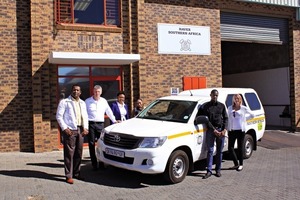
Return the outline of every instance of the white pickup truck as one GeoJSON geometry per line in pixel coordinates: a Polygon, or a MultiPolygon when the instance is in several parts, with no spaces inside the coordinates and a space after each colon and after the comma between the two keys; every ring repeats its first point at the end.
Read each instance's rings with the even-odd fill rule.
{"type": "MultiPolygon", "coordinates": [[[[244,145],[244,157],[249,158],[257,146],[257,141],[263,137],[266,123],[264,110],[257,93],[252,89],[248,88],[208,88],[202,89],[184,91],[175,96],[168,96],[159,98],[151,103],[137,116],[124,122],[108,126],[102,132],[97,144],[97,156],[98,160],[106,164],[125,169],[136,171],[147,174],[157,174],[162,173],[168,182],[173,183],[181,182],[186,176],[188,172],[194,170],[193,166],[195,162],[206,158],[205,138],[206,124],[206,120],[195,120],[199,107],[204,103],[210,100],[210,93],[212,89],[217,89],[219,92],[218,101],[224,103],[227,107],[232,104],[232,96],[237,93],[242,95],[244,105],[249,107],[255,115],[255,117],[247,120],[246,127],[246,133],[244,145]]],[[[228,143],[226,137],[224,151],[228,150],[228,143]]]]}

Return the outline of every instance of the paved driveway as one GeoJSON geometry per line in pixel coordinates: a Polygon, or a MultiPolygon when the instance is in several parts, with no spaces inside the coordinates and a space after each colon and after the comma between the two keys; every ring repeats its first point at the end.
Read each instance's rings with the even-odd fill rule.
{"type": "Polygon", "coordinates": [[[227,169],[232,166],[232,161],[225,158],[223,164],[222,176],[220,179],[214,176],[203,181],[202,176],[205,174],[204,163],[199,163],[198,170],[187,176],[183,182],[173,185],[166,184],[158,175],[143,175],[139,173],[118,169],[110,167],[102,171],[92,172],[87,149],[84,150],[84,156],[82,170],[86,178],[85,182],[81,181],[77,181],[72,185],[66,184],[64,176],[62,155],[62,151],[46,153],[0,153],[0,200],[25,200],[30,199],[35,200],[86,199],[130,200],[141,199],[149,200],[172,199],[178,200],[189,199],[234,199],[239,200],[243,199],[278,200],[298,200],[300,196],[300,134],[292,134],[281,131],[266,131],[264,138],[259,144],[258,150],[253,153],[251,159],[245,160],[244,169],[241,173],[227,169]]]}

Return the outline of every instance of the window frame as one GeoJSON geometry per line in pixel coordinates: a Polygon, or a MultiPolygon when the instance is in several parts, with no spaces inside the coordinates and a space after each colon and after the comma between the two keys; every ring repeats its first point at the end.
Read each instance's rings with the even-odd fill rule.
{"type": "MultiPolygon", "coordinates": [[[[107,24],[107,18],[105,13],[107,12],[106,7],[106,1],[108,0],[103,0],[104,2],[103,8],[104,20],[103,24],[93,24],[79,23],[75,23],[74,20],[74,0],[69,0],[69,2],[64,2],[67,4],[66,7],[71,10],[70,13],[67,13],[71,19],[68,21],[62,21],[61,18],[61,5],[63,0],[55,0],[54,12],[55,14],[55,23],[58,25],[67,26],[84,27],[89,26],[93,27],[112,28],[121,28],[122,26],[122,20],[121,22],[122,17],[121,8],[121,2],[122,1],[118,0],[118,15],[119,13],[118,19],[119,23],[115,25],[107,24]]],[[[66,1],[68,0],[64,0],[66,1]]]]}

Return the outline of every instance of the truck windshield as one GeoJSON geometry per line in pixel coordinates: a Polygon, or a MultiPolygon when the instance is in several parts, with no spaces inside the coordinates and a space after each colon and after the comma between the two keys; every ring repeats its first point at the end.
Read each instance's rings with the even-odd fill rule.
{"type": "Polygon", "coordinates": [[[168,100],[157,100],[153,102],[142,111],[137,117],[138,118],[148,119],[155,120],[171,121],[174,122],[187,123],[194,110],[194,109],[197,104],[197,102],[190,101],[168,100]]]}

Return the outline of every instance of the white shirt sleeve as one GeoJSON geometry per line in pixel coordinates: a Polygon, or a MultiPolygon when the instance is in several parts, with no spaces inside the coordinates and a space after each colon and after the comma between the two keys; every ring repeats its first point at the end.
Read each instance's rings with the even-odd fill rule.
{"type": "Polygon", "coordinates": [[[116,123],[116,120],[114,115],[107,101],[106,100],[106,104],[105,108],[106,106],[105,112],[106,114],[110,119],[113,123],[116,123]]]}

